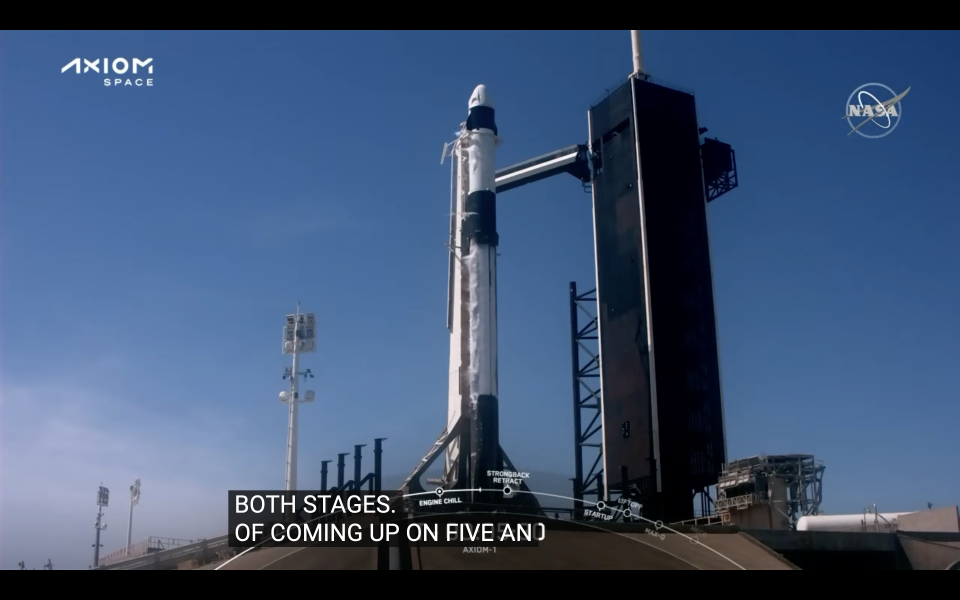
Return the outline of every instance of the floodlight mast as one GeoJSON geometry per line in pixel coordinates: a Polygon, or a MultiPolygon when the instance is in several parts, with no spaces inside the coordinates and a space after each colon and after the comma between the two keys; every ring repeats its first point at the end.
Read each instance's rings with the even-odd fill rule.
{"type": "Polygon", "coordinates": [[[107,525],[102,523],[103,515],[103,508],[108,507],[109,503],[109,489],[105,487],[101,484],[98,491],[97,501],[98,509],[97,519],[95,524],[96,534],[94,549],[94,563],[92,567],[95,569],[99,567],[99,552],[102,545],[100,543],[101,531],[106,530],[107,525]]]}
{"type": "MultiPolygon", "coordinates": [[[[292,360],[292,375],[290,379],[290,396],[288,404],[289,411],[287,457],[286,486],[286,491],[293,491],[297,490],[298,426],[298,403],[299,344],[295,342],[292,360]]],[[[299,324],[299,312],[300,308],[298,302],[297,311],[297,324],[299,324]]]]}
{"type": "Polygon", "coordinates": [[[296,491],[297,487],[298,420],[298,404],[306,402],[313,402],[315,392],[307,391],[305,399],[299,397],[299,377],[313,378],[312,372],[308,369],[303,372],[299,371],[300,352],[315,352],[315,317],[314,313],[304,314],[300,313],[300,303],[298,303],[296,313],[287,317],[287,325],[284,331],[284,353],[292,354],[292,367],[283,378],[291,380],[289,393],[281,391],[280,402],[288,405],[288,432],[286,466],[286,491],[296,491]]]}
{"type": "Polygon", "coordinates": [[[136,479],[134,485],[130,486],[130,505],[127,532],[127,539],[125,555],[129,555],[130,549],[132,542],[132,532],[133,510],[138,503],[140,498],[140,479],[136,479]]]}

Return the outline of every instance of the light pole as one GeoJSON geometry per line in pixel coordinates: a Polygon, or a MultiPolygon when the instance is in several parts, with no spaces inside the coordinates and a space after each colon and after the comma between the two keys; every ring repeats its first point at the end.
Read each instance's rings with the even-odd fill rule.
{"type": "Polygon", "coordinates": [[[301,314],[298,302],[296,314],[287,315],[283,338],[283,354],[292,355],[292,368],[288,368],[282,379],[290,379],[290,390],[279,393],[280,402],[288,406],[288,430],[286,468],[286,491],[297,491],[298,404],[314,402],[315,394],[312,390],[306,391],[302,399],[299,395],[299,377],[313,378],[312,372],[308,369],[304,372],[299,371],[299,354],[304,353],[316,353],[316,319],[313,313],[301,314]]]}
{"type": "Polygon", "coordinates": [[[130,506],[127,533],[127,539],[125,555],[129,555],[131,543],[132,543],[132,529],[133,513],[134,507],[138,504],[140,497],[140,479],[136,479],[134,485],[130,486],[130,506]]]}
{"type": "Polygon", "coordinates": [[[94,547],[94,563],[92,568],[99,568],[99,552],[102,545],[100,542],[101,532],[107,529],[107,525],[102,523],[103,517],[103,509],[109,506],[109,489],[105,487],[101,484],[98,491],[97,500],[98,511],[97,518],[95,525],[96,531],[96,535],[94,547]]]}

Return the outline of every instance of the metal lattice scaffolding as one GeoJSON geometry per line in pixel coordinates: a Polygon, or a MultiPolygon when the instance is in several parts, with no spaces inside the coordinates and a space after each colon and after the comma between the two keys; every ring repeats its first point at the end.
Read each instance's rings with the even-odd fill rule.
{"type": "Polygon", "coordinates": [[[571,282],[569,287],[570,309],[571,343],[575,449],[575,477],[573,481],[573,490],[576,501],[576,516],[579,517],[585,496],[594,496],[596,501],[603,500],[602,435],[600,372],[596,289],[591,290],[583,294],[578,294],[576,282],[571,282]],[[589,470],[584,474],[585,458],[594,460],[589,470]],[[584,411],[588,411],[585,419],[584,411]]]}
{"type": "Polygon", "coordinates": [[[717,488],[716,509],[725,522],[735,520],[734,513],[747,510],[756,505],[770,504],[788,520],[793,528],[801,516],[818,516],[822,498],[822,488],[825,466],[812,455],[763,455],[733,461],[727,464],[720,476],[717,488]],[[775,480],[781,481],[783,485],[773,484],[775,480]]]}

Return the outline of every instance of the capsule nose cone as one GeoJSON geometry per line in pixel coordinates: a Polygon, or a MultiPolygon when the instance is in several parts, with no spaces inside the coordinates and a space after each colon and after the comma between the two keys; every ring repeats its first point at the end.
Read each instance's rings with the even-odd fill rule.
{"type": "Polygon", "coordinates": [[[480,84],[476,87],[471,96],[468,105],[468,109],[480,106],[495,108],[493,100],[485,85],[480,84]]]}

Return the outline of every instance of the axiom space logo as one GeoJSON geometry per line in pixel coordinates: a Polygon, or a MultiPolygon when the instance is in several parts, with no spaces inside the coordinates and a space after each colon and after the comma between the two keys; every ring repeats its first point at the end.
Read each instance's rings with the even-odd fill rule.
{"type": "Polygon", "coordinates": [[[891,88],[883,84],[877,83],[867,83],[854,90],[848,99],[844,118],[850,126],[851,130],[847,135],[855,133],[866,138],[881,138],[890,134],[899,124],[903,113],[902,100],[910,90],[910,86],[902,93],[898,94],[891,88]]]}
{"type": "Polygon", "coordinates": [[[66,73],[72,71],[77,74],[95,73],[106,76],[102,79],[104,87],[154,87],[154,82],[152,76],[154,69],[152,58],[141,59],[137,58],[128,59],[124,58],[107,59],[109,58],[87,59],[76,58],[61,68],[61,73],[66,73]]]}

